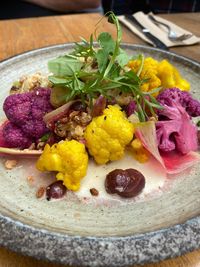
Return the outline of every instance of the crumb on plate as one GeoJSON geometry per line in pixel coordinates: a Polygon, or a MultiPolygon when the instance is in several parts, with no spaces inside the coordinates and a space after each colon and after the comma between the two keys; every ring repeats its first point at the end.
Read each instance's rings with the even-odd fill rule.
{"type": "Polygon", "coordinates": [[[32,176],[28,176],[27,179],[28,183],[32,184],[34,181],[34,177],[32,176]]]}
{"type": "Polygon", "coordinates": [[[9,170],[14,169],[12,168],[16,167],[17,163],[17,160],[6,160],[5,164],[5,168],[9,170]]]}
{"type": "Polygon", "coordinates": [[[97,189],[93,188],[91,188],[90,191],[91,195],[94,196],[98,196],[99,195],[99,191],[97,189]]]}
{"type": "Polygon", "coordinates": [[[38,198],[42,198],[43,197],[45,192],[45,188],[43,187],[39,187],[39,188],[36,193],[36,197],[38,198]]]}

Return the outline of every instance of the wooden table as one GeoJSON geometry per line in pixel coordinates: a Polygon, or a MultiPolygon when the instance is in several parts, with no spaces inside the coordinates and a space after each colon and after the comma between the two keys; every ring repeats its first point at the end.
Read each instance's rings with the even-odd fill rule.
{"type": "MultiPolygon", "coordinates": [[[[81,36],[87,39],[94,30],[96,24],[100,17],[99,13],[98,14],[73,15],[37,18],[0,21],[0,34],[1,38],[0,47],[0,60],[10,57],[25,51],[45,46],[62,43],[78,41],[80,36],[81,36]]],[[[39,262],[34,259],[16,254],[1,247],[0,252],[0,267],[56,267],[62,265],[51,264],[44,262],[39,262]]],[[[155,264],[148,264],[144,267],[200,267],[200,250],[198,250],[175,259],[165,261],[155,264]]],[[[166,18],[167,18],[197,35],[199,34],[200,17],[200,13],[188,14],[170,15],[161,15],[166,18]]],[[[184,47],[177,47],[169,50],[194,59],[200,62],[200,44],[197,45],[184,47]]],[[[124,28],[123,31],[123,41],[133,43],[144,44],[144,42],[124,28]]],[[[113,26],[108,24],[104,21],[99,31],[107,31],[114,32],[113,26]]]]}

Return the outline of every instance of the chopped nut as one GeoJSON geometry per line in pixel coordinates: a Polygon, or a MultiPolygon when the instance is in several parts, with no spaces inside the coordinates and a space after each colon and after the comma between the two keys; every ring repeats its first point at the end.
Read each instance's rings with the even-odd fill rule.
{"type": "Polygon", "coordinates": [[[90,191],[91,195],[96,196],[100,195],[99,194],[99,191],[97,189],[93,188],[91,188],[90,191]]]}
{"type": "Polygon", "coordinates": [[[117,104],[121,105],[119,106],[128,105],[133,99],[133,97],[131,93],[121,92],[121,94],[118,90],[114,90],[116,91],[113,91],[111,97],[112,95],[115,99],[117,104]]]}
{"type": "Polygon", "coordinates": [[[54,131],[58,136],[67,138],[69,140],[73,139],[78,140],[83,139],[84,135],[84,131],[86,127],[90,122],[92,119],[91,115],[86,113],[87,112],[85,112],[75,111],[71,112],[68,118],[63,118],[56,122],[54,131]]]}
{"type": "MultiPolygon", "coordinates": [[[[20,93],[22,93],[30,91],[37,87],[52,87],[51,82],[49,82],[48,77],[47,75],[43,75],[40,73],[35,73],[35,74],[23,76],[17,81],[14,83],[10,91],[11,94],[20,93]]],[[[37,95],[37,92],[36,93],[37,95]]]]}
{"type": "Polygon", "coordinates": [[[27,179],[28,183],[32,184],[34,181],[34,180],[33,176],[28,176],[27,179]]]}
{"type": "Polygon", "coordinates": [[[9,170],[13,169],[17,164],[17,161],[15,160],[7,160],[5,163],[5,168],[9,170]]]}
{"type": "Polygon", "coordinates": [[[74,134],[78,137],[80,136],[80,137],[84,136],[84,132],[83,128],[79,125],[77,125],[74,130],[74,134]]]}
{"type": "Polygon", "coordinates": [[[36,193],[36,197],[39,198],[43,197],[43,196],[45,192],[45,188],[44,187],[40,187],[37,191],[36,193]]]}
{"type": "Polygon", "coordinates": [[[78,111],[73,111],[69,114],[69,118],[72,118],[76,116],[81,112],[78,111]]]}

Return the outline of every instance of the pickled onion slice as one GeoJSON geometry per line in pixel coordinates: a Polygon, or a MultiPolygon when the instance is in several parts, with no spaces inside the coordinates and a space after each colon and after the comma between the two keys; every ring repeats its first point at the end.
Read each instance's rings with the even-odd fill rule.
{"type": "Polygon", "coordinates": [[[148,122],[136,124],[136,130],[135,134],[137,138],[139,138],[143,145],[152,155],[165,169],[168,174],[176,174],[181,172],[191,167],[197,163],[200,159],[200,155],[197,153],[192,151],[184,155],[179,153],[175,151],[168,153],[164,153],[160,154],[158,147],[156,133],[155,122],[151,121],[148,121],[148,122]]]}
{"type": "Polygon", "coordinates": [[[135,134],[138,139],[140,139],[140,140],[145,148],[149,151],[156,160],[165,168],[165,165],[163,160],[158,149],[157,139],[156,134],[155,122],[151,121],[147,121],[149,122],[139,123],[137,123],[136,126],[136,130],[135,134]]]}
{"type": "Polygon", "coordinates": [[[191,167],[197,163],[200,159],[200,155],[197,153],[192,151],[184,155],[175,151],[173,152],[167,153],[163,153],[162,156],[167,172],[167,173],[172,174],[176,174],[181,172],[191,167]]]}

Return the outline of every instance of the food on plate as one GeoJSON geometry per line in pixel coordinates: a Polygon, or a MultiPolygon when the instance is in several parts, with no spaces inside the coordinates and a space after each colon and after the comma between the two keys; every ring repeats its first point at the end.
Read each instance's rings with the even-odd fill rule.
{"type": "MultiPolygon", "coordinates": [[[[198,128],[191,118],[200,116],[200,102],[189,93],[190,85],[174,65],[165,59],[161,61],[141,55],[129,55],[120,46],[122,34],[119,23],[112,11],[107,18],[116,26],[117,34],[116,40],[107,32],[100,33],[97,37],[97,46],[94,42],[94,35],[92,34],[89,41],[83,39],[81,43],[76,43],[73,50],[68,54],[60,56],[48,62],[49,73],[46,77],[41,74],[34,74],[16,81],[11,88],[10,95],[5,99],[3,107],[7,120],[2,123],[0,131],[0,153],[10,154],[35,155],[42,154],[37,158],[36,168],[42,172],[51,172],[55,179],[46,189],[46,200],[62,198],[69,191],[84,195],[84,185],[90,197],[100,198],[103,189],[105,194],[120,198],[134,198],[143,193],[148,186],[149,178],[142,172],[146,168],[154,168],[155,164],[167,174],[176,174],[190,167],[199,160],[198,147],[198,128]],[[98,171],[100,165],[107,171],[101,181],[89,178],[89,170],[92,165],[98,171]],[[126,162],[130,164],[124,168],[116,167],[115,162],[126,162]]],[[[39,199],[43,196],[43,188],[37,193],[39,199]]]]}
{"type": "MultiPolygon", "coordinates": [[[[182,90],[187,91],[191,88],[189,82],[182,77],[177,69],[165,59],[160,62],[150,57],[148,57],[144,59],[143,67],[140,71],[139,73],[139,77],[143,79],[148,79],[146,80],[148,81],[141,85],[141,90],[144,91],[149,91],[157,87],[161,86],[165,88],[169,88],[176,87],[181,89],[182,90]]],[[[128,62],[128,66],[137,73],[140,68],[141,64],[141,60],[139,59],[135,59],[137,60],[131,60],[128,62]]]]}
{"type": "Polygon", "coordinates": [[[88,165],[88,155],[85,148],[85,145],[75,140],[69,141],[62,141],[55,144],[51,147],[48,144],[46,145],[42,154],[38,160],[36,166],[38,170],[43,171],[54,171],[58,172],[56,176],[57,180],[62,180],[64,185],[70,190],[77,191],[80,186],[80,181],[86,174],[87,169],[88,165]]]}
{"type": "Polygon", "coordinates": [[[66,187],[63,185],[62,181],[57,181],[49,185],[46,189],[46,196],[47,200],[56,199],[62,198],[66,193],[66,187]]]}
{"type": "Polygon", "coordinates": [[[134,169],[129,169],[123,170],[119,169],[115,169],[115,170],[107,174],[105,182],[105,187],[107,192],[111,194],[117,194],[120,196],[128,198],[133,197],[140,193],[141,192],[145,185],[145,178],[142,173],[134,169]]]}
{"type": "Polygon", "coordinates": [[[41,137],[48,133],[49,131],[44,122],[43,117],[46,113],[51,111],[52,107],[50,103],[50,89],[46,88],[41,88],[36,87],[35,89],[29,92],[17,94],[12,94],[7,97],[4,102],[3,107],[5,114],[8,119],[8,122],[2,130],[5,143],[6,147],[17,147],[21,149],[28,148],[31,144],[39,141],[41,137]]]}
{"type": "MultiPolygon", "coordinates": [[[[166,92],[160,94],[158,98],[158,102],[160,100],[164,108],[164,109],[158,111],[158,121],[156,124],[156,129],[158,144],[159,149],[162,151],[167,152],[175,150],[175,149],[183,154],[187,154],[191,151],[195,151],[198,147],[197,132],[197,127],[193,123],[188,113],[190,110],[189,108],[187,112],[187,105],[184,109],[184,100],[182,106],[179,100],[179,98],[175,95],[179,94],[181,100],[183,92],[178,92],[178,88],[173,89],[167,89],[166,92]],[[174,95],[170,97],[169,96],[166,102],[166,95],[174,95]],[[174,91],[178,93],[173,93],[170,91],[174,91]]],[[[195,116],[197,114],[194,112],[190,112],[195,116]]]]}
{"type": "Polygon", "coordinates": [[[105,110],[104,108],[103,114],[93,118],[90,124],[86,128],[84,136],[85,137],[86,145],[88,149],[90,155],[93,156],[95,161],[99,164],[105,164],[110,161],[114,161],[119,159],[123,157],[125,148],[131,141],[133,138],[134,130],[134,126],[128,119],[125,114],[118,105],[109,105],[105,110]]]}

